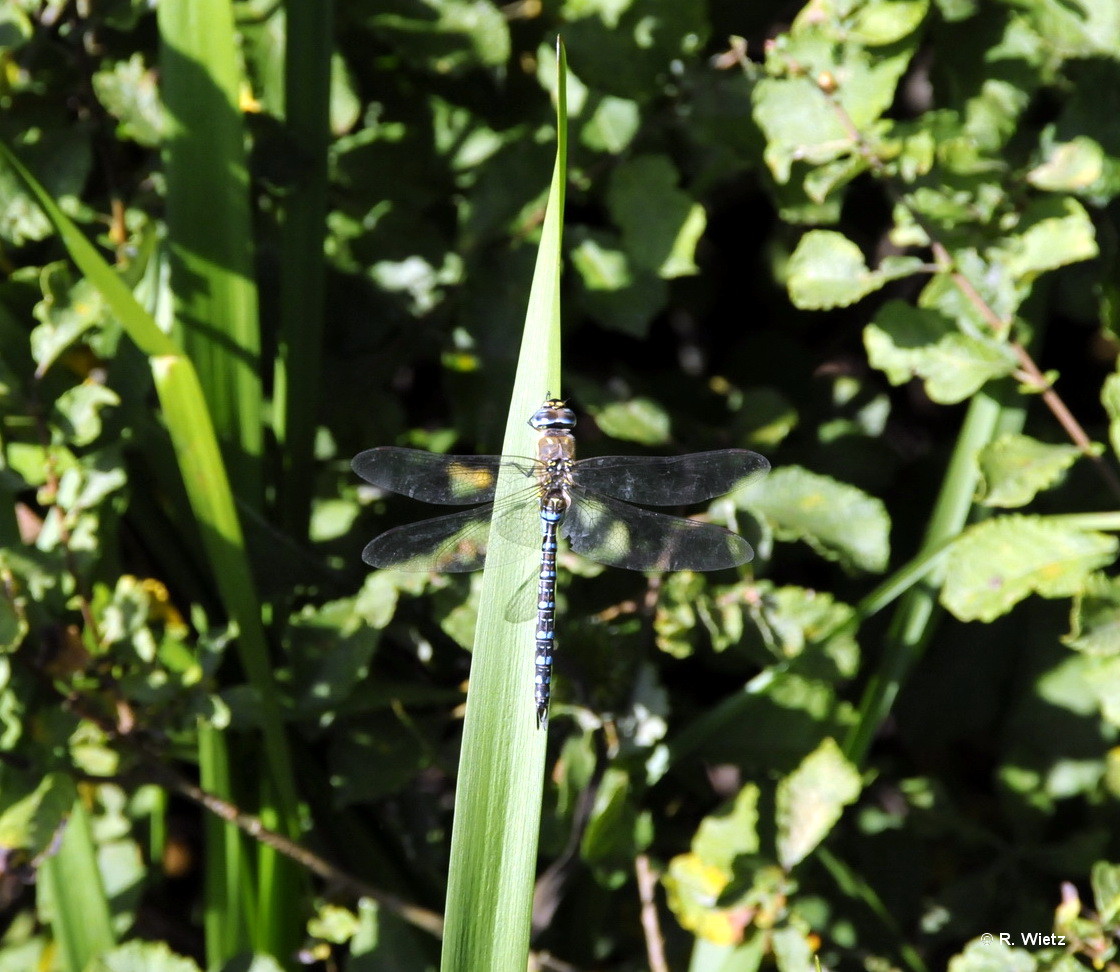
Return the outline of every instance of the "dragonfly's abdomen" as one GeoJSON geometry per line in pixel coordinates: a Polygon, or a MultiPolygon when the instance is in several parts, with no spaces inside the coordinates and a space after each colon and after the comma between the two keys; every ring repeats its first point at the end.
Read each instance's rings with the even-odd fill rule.
{"type": "Polygon", "coordinates": [[[562,487],[546,491],[542,498],[540,514],[542,525],[541,559],[539,575],[535,645],[535,668],[534,695],[538,729],[546,726],[549,707],[555,631],[556,560],[558,528],[568,508],[569,499],[562,487]]]}

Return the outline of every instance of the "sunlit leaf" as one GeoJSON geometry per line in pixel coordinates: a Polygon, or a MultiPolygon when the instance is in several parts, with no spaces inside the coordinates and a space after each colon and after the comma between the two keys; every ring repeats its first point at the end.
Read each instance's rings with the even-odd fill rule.
{"type": "Polygon", "coordinates": [[[1018,507],[1029,503],[1039,492],[1049,489],[1059,481],[1064,473],[1083,454],[1077,446],[1066,444],[1047,444],[1025,435],[1007,434],[982,449],[978,460],[983,478],[980,501],[991,507],[1018,507]]]}
{"type": "Polygon", "coordinates": [[[780,539],[803,540],[824,557],[861,570],[882,571],[888,562],[890,520],[883,502],[853,486],[796,466],[787,466],[774,470],[764,479],[752,484],[737,494],[737,501],[765,518],[780,539]]]}
{"type": "Polygon", "coordinates": [[[890,301],[880,308],[875,319],[864,328],[864,341],[871,365],[885,372],[892,384],[901,384],[915,377],[922,378],[930,399],[943,404],[954,404],[972,395],[989,380],[1011,373],[1018,363],[1007,346],[994,340],[962,333],[950,318],[935,310],[918,307],[899,301],[890,301]]]}
{"type": "Polygon", "coordinates": [[[808,856],[826,836],[841,816],[844,806],[854,802],[862,789],[859,773],[843,755],[833,739],[825,739],[814,752],[808,755],[796,770],[779,783],[777,794],[776,820],[778,828],[777,845],[779,862],[788,870],[808,856]]]}
{"type": "Polygon", "coordinates": [[[826,230],[811,230],[802,237],[790,259],[787,281],[791,299],[796,306],[805,309],[817,310],[849,305],[878,289],[890,280],[909,275],[921,268],[923,262],[915,257],[890,257],[876,270],[870,270],[858,246],[842,234],[826,230]]]}
{"type": "Polygon", "coordinates": [[[1094,575],[1076,595],[1071,609],[1070,632],[1063,640],[1070,648],[1090,655],[1113,656],[1120,654],[1120,580],[1103,575],[1094,575]]]}
{"type": "Polygon", "coordinates": [[[1032,592],[1050,598],[1070,596],[1081,590],[1092,572],[1112,564],[1118,547],[1116,538],[1106,534],[1070,527],[1052,519],[1010,515],[976,524],[968,528],[952,546],[946,565],[946,580],[941,592],[941,603],[961,620],[991,621],[1004,614],[1032,592]]]}

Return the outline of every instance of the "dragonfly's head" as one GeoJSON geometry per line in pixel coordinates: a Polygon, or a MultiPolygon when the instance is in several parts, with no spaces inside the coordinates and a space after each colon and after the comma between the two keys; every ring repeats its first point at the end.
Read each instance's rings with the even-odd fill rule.
{"type": "Polygon", "coordinates": [[[574,428],[576,424],[575,414],[562,400],[550,399],[543,404],[534,414],[529,421],[529,426],[538,431],[551,431],[570,430],[574,428]]]}

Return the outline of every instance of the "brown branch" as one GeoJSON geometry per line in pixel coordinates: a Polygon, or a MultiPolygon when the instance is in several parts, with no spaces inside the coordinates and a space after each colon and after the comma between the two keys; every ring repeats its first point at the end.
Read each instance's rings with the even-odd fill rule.
{"type": "MultiPolygon", "coordinates": [[[[1028,350],[1020,342],[1012,340],[1009,344],[1018,359],[1032,389],[1036,390],[1072,442],[1093,462],[1098,473],[1115,496],[1120,497],[1120,479],[1109,464],[1094,448],[1088,435],[1034,361],[1028,350]]],[[[952,280],[997,336],[1007,336],[1012,323],[1001,318],[979,292],[971,280],[956,268],[952,256],[933,231],[927,220],[911,206],[897,192],[891,191],[894,201],[904,206],[930,240],[931,249],[938,264],[948,271],[952,280]]],[[[890,179],[885,166],[835,95],[835,84],[818,78],[818,87],[835,112],[841,124],[872,171],[883,180],[890,179]]]]}
{"type": "Polygon", "coordinates": [[[236,827],[254,840],[266,845],[327,881],[359,897],[367,897],[409,923],[437,937],[442,937],[443,919],[437,913],[409,903],[395,895],[381,890],[347,872],[287,837],[266,827],[258,817],[242,810],[231,802],[198,786],[167,765],[163,755],[155,751],[137,733],[122,733],[97,712],[87,707],[85,699],[75,693],[64,697],[64,705],[80,717],[96,725],[110,737],[124,744],[140,760],[138,769],[127,777],[106,777],[87,775],[81,777],[91,783],[114,783],[126,785],[137,782],[145,782],[160,786],[185,798],[236,827]]]}
{"type": "Polygon", "coordinates": [[[664,940],[660,927],[655,898],[657,876],[652,867],[648,855],[642,853],[635,858],[635,869],[641,906],[641,921],[649,964],[650,972],[670,972],[664,950],[664,940]]]}
{"type": "Polygon", "coordinates": [[[147,764],[146,770],[149,781],[194,802],[257,841],[269,847],[334,885],[356,896],[369,898],[382,907],[416,927],[437,937],[442,937],[443,919],[439,914],[412,904],[389,892],[383,891],[347,872],[289,838],[264,826],[259,817],[241,810],[235,804],[201,788],[163,764],[147,764]]]}

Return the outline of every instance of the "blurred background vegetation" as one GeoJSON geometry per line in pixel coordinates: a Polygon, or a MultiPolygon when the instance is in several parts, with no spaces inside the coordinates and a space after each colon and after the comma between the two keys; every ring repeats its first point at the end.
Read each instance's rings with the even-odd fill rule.
{"type": "Polygon", "coordinates": [[[348,469],[356,451],[390,442],[446,452],[498,449],[555,149],[556,34],[569,49],[570,174],[565,235],[563,394],[578,410],[581,455],[752,447],[773,463],[770,479],[710,511],[748,534],[760,555],[740,573],[647,577],[562,559],[560,655],[550,733],[532,959],[550,969],[813,969],[1113,969],[1120,883],[1120,582],[1115,579],[1120,419],[1117,337],[1120,162],[1120,10],[1113,0],[810,0],[809,4],[720,0],[350,0],[346,2],[9,0],[0,10],[0,144],[0,291],[0,485],[13,503],[0,514],[0,970],[434,969],[477,583],[366,571],[359,551],[376,532],[417,517],[415,506],[364,489],[348,469]]]}

